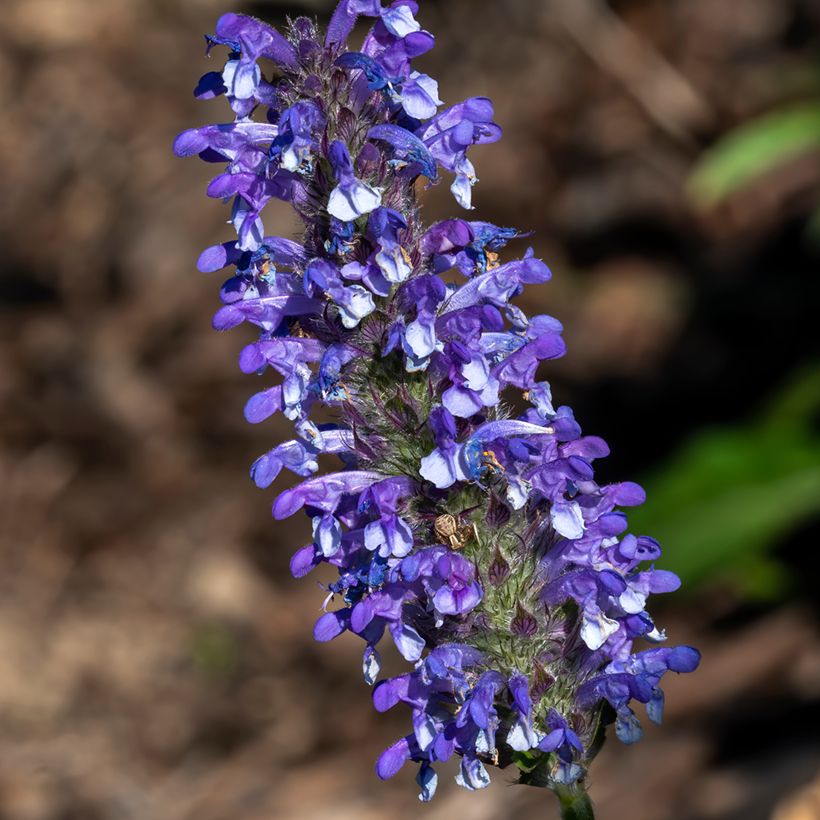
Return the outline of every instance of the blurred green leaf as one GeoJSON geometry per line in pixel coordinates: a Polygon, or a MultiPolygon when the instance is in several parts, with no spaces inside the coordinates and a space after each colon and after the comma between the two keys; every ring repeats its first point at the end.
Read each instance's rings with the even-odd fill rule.
{"type": "Polygon", "coordinates": [[[820,512],[820,435],[814,428],[814,416],[820,409],[820,367],[798,377],[759,419],[743,426],[702,431],[683,446],[660,470],[643,481],[650,497],[647,504],[629,514],[633,530],[658,537],[664,547],[664,565],[675,570],[689,586],[714,578],[728,579],[747,592],[770,597],[784,588],[785,577],[782,566],[775,569],[766,551],[795,527],[820,512]]]}
{"type": "Polygon", "coordinates": [[[820,246],[820,207],[817,207],[810,217],[806,232],[807,238],[810,243],[815,246],[820,246]]]}
{"type": "Polygon", "coordinates": [[[815,101],[772,112],[745,124],[731,132],[703,154],[690,175],[688,186],[690,194],[696,203],[707,206],[716,204],[764,174],[809,151],[820,149],[820,102],[815,101]]]}
{"type": "Polygon", "coordinates": [[[226,625],[218,623],[201,624],[195,631],[191,638],[189,649],[191,657],[197,668],[207,676],[216,679],[223,679],[229,677],[237,667],[239,650],[235,635],[226,625]]]}

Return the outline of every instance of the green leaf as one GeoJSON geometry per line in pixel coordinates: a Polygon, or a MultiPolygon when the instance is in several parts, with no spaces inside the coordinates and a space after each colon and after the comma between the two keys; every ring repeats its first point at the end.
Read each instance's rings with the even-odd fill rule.
{"type": "Polygon", "coordinates": [[[820,368],[799,376],[760,418],[739,427],[706,430],[693,437],[660,470],[643,481],[649,496],[647,504],[629,514],[633,530],[659,538],[664,547],[664,565],[677,572],[690,588],[708,579],[721,578],[733,582],[740,590],[770,598],[784,588],[782,567],[774,571],[766,553],[780,539],[809,518],[820,514],[820,436],[812,429],[812,416],[820,407],[820,368]]]}
{"type": "Polygon", "coordinates": [[[695,166],[688,183],[689,194],[697,204],[703,206],[715,205],[770,171],[809,151],[820,149],[820,102],[815,101],[771,112],[738,127],[705,152],[695,166]]]}
{"type": "Polygon", "coordinates": [[[815,248],[820,247],[820,206],[814,210],[809,219],[806,229],[806,236],[809,244],[815,248]]]}

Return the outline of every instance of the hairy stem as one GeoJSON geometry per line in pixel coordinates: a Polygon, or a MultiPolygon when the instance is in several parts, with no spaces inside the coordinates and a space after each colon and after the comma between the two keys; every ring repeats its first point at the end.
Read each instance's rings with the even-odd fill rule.
{"type": "Polygon", "coordinates": [[[592,804],[586,791],[582,787],[576,786],[571,787],[554,787],[555,792],[560,802],[562,820],[594,820],[594,814],[592,804]]]}

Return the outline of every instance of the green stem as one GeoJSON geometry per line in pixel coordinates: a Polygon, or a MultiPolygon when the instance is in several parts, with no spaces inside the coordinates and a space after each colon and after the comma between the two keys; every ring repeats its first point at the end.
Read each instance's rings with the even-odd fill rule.
{"type": "Polygon", "coordinates": [[[594,820],[594,814],[591,802],[586,792],[582,787],[575,786],[573,787],[559,787],[555,788],[555,792],[560,802],[562,820],[594,820]]]}

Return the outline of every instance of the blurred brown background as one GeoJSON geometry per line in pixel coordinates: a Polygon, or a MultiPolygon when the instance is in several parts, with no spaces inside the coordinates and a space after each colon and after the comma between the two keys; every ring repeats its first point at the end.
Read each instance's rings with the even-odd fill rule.
{"type": "MultiPolygon", "coordinates": [[[[0,819],[5,820],[203,820],[554,817],[552,796],[510,785],[502,772],[486,793],[471,796],[444,777],[432,807],[419,805],[410,767],[388,785],[375,780],[374,759],[406,727],[407,713],[375,714],[358,672],[360,648],[354,640],[314,646],[310,631],[324,594],[313,579],[292,581],[286,562],[308,536],[304,521],[277,525],[268,515],[273,493],[259,493],[245,477],[250,461],[287,433],[280,420],[253,429],[242,421],[243,400],[258,388],[234,364],[247,335],[210,331],[220,280],[197,275],[193,264],[202,247],[229,238],[225,209],[203,195],[210,168],[172,158],[170,142],[181,129],[227,118],[225,101],[196,104],[190,91],[209,66],[201,38],[225,10],[250,11],[277,24],[288,14],[329,15],[331,1],[233,3],[226,0],[0,0],[0,150],[4,183],[0,209],[0,589],[0,819]]],[[[681,571],[688,589],[653,607],[674,642],[693,642],[705,652],[700,672],[668,683],[668,724],[628,750],[611,740],[593,770],[591,784],[601,820],[809,820],[820,817],[820,658],[817,539],[820,502],[820,364],[817,323],[820,300],[820,6],[813,0],[425,0],[420,21],[438,35],[437,49],[423,61],[449,103],[477,93],[493,97],[506,139],[474,154],[480,177],[475,218],[536,230],[535,248],[557,272],[553,283],[530,294],[528,306],[563,320],[571,354],[547,373],[561,402],[573,404],[585,429],[608,438],[614,449],[602,477],[643,479],[651,498],[635,525],[664,539],[665,567],[681,571]]],[[[429,220],[456,212],[444,184],[428,196],[429,220]]],[[[294,226],[284,208],[270,231],[290,234],[294,226]]]]}

